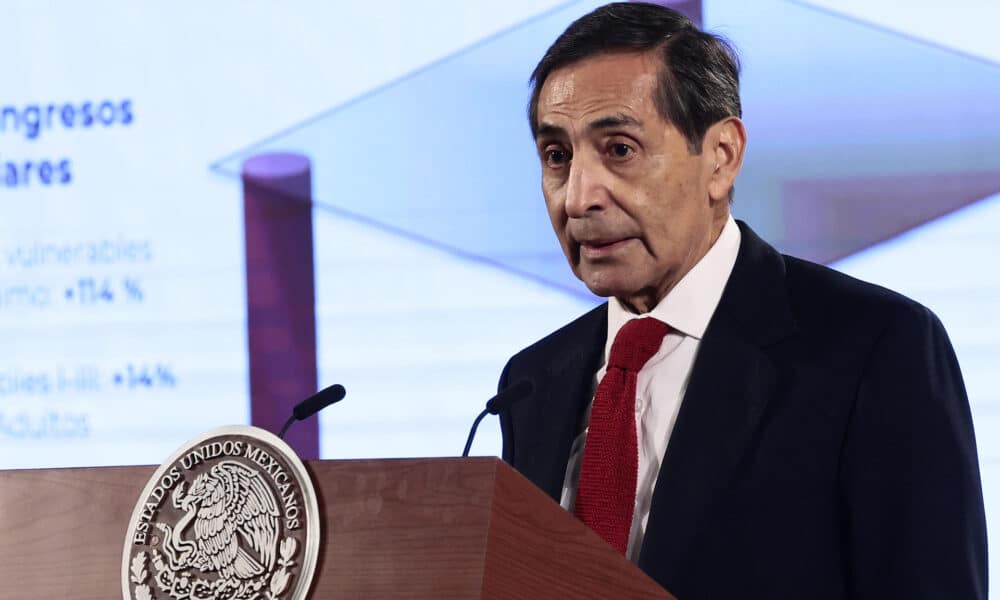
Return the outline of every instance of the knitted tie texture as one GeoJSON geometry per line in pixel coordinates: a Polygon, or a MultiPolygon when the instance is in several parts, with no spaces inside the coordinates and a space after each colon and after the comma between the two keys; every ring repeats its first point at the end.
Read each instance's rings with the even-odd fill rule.
{"type": "Polygon", "coordinates": [[[638,470],[638,451],[635,416],[636,384],[638,373],[648,360],[658,351],[669,328],[664,322],[651,318],[637,318],[629,321],[620,329],[613,342],[605,375],[600,382],[594,396],[578,485],[574,511],[576,516],[622,554],[626,552],[634,509],[638,470]]]}

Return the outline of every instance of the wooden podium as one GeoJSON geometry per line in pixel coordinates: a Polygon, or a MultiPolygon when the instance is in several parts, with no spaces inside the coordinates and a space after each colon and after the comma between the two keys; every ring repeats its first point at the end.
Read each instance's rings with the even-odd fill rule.
{"type": "MultiPolygon", "coordinates": [[[[520,475],[496,458],[306,461],[318,494],[322,528],[321,549],[310,597],[321,599],[408,598],[412,599],[669,598],[673,597],[520,475]]],[[[155,466],[0,471],[0,599],[59,598],[106,600],[121,597],[121,563],[124,538],[133,507],[155,466]]]]}

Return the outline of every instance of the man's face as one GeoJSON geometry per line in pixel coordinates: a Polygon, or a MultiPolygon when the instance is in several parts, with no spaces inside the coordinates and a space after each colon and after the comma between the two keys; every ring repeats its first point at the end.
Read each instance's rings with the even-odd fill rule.
{"type": "Polygon", "coordinates": [[[693,156],[681,131],[661,117],[653,101],[659,66],[656,55],[647,54],[610,54],[591,58],[550,72],[539,94],[536,144],[542,164],[542,186],[552,224],[574,273],[598,296],[616,296],[637,312],[650,311],[711,247],[728,217],[728,201],[711,186],[718,157],[713,150],[693,156]]]}

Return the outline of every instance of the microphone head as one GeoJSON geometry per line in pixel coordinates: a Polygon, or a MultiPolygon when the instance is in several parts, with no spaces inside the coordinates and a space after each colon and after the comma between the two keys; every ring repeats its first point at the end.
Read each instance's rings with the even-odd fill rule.
{"type": "Polygon", "coordinates": [[[341,384],[334,384],[318,392],[296,405],[293,409],[293,415],[296,420],[302,420],[311,416],[326,407],[343,399],[346,395],[346,390],[341,384]]]}
{"type": "Polygon", "coordinates": [[[505,388],[487,402],[486,409],[489,413],[495,415],[506,410],[515,403],[531,394],[534,388],[533,383],[527,379],[522,379],[505,388]]]}

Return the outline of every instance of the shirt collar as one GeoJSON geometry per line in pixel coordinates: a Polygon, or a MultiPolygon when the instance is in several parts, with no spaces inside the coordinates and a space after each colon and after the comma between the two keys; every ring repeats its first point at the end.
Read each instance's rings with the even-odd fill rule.
{"type": "Polygon", "coordinates": [[[631,313],[615,298],[610,299],[608,307],[608,334],[604,355],[606,364],[612,343],[621,327],[631,318],[654,317],[668,324],[672,330],[700,341],[717,306],[736,261],[741,240],[741,233],[732,216],[730,215],[719,237],[706,254],[649,313],[638,315],[631,313]]]}

